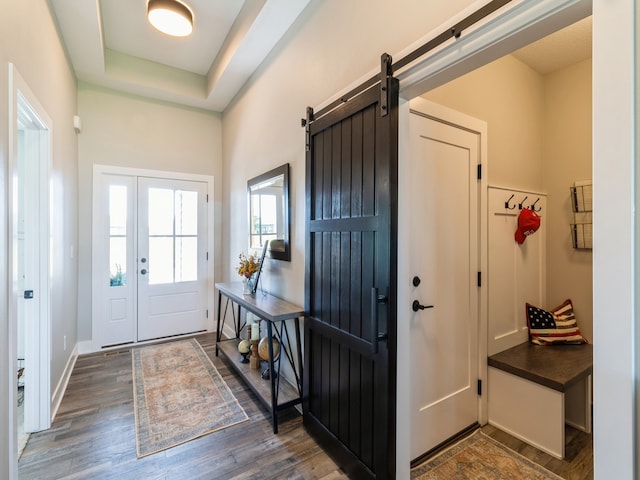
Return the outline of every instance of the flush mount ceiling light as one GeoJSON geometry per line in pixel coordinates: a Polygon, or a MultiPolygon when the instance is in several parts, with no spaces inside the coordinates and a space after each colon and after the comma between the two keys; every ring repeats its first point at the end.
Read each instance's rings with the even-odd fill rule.
{"type": "Polygon", "coordinates": [[[172,36],[183,37],[191,34],[193,27],[193,15],[190,9],[182,3],[176,0],[148,0],[148,20],[155,28],[162,32],[172,36]]]}

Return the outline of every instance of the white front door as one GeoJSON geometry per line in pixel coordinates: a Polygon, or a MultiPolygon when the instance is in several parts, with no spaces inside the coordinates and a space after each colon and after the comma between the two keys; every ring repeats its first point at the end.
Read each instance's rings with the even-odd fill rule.
{"type": "Polygon", "coordinates": [[[94,285],[94,345],[98,348],[208,330],[208,317],[210,268],[207,247],[208,230],[207,209],[207,181],[179,180],[96,171],[94,187],[94,285]]]}
{"type": "Polygon", "coordinates": [[[412,300],[418,301],[417,310],[410,318],[411,440],[411,458],[415,459],[478,421],[479,417],[479,400],[477,389],[479,374],[478,356],[479,306],[478,300],[480,187],[477,174],[480,151],[479,134],[431,117],[415,108],[421,105],[420,101],[412,101],[410,119],[410,175],[399,183],[406,186],[412,211],[411,231],[409,237],[410,273],[412,284],[412,300]]]}
{"type": "Polygon", "coordinates": [[[138,292],[138,341],[206,330],[206,204],[206,187],[205,183],[152,178],[138,178],[138,266],[137,270],[138,292]]]}

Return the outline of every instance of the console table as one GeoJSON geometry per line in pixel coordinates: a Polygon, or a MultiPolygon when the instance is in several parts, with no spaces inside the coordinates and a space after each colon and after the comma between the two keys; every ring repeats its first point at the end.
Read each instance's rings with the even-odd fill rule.
{"type": "Polygon", "coordinates": [[[216,283],[215,286],[218,290],[218,305],[216,339],[216,357],[221,351],[229,362],[271,412],[274,433],[278,432],[277,412],[302,402],[302,355],[299,318],[305,314],[303,308],[274,296],[258,291],[254,296],[243,293],[243,286],[241,282],[231,283],[216,283]],[[241,309],[252,313],[266,322],[269,353],[269,380],[262,378],[260,368],[252,369],[248,364],[239,362],[241,357],[237,347],[246,322],[241,322],[241,309]],[[281,381],[280,369],[283,356],[289,364],[295,378],[296,385],[292,386],[287,380],[281,381]],[[223,331],[230,301],[235,338],[223,338],[223,331]],[[280,342],[280,353],[274,362],[273,356],[273,337],[280,342]],[[293,338],[285,320],[294,320],[293,338]],[[222,314],[222,296],[228,299],[222,314]],[[296,351],[294,356],[291,342],[295,342],[296,351]],[[233,307],[234,303],[237,307],[237,312],[233,307]]]}

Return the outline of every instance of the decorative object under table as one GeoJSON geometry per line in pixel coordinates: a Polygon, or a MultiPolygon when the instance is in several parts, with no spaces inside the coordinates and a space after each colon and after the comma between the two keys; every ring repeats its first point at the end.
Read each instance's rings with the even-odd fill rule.
{"type": "Polygon", "coordinates": [[[218,290],[218,304],[216,344],[216,356],[221,352],[259,398],[271,411],[274,434],[278,432],[277,412],[302,402],[302,371],[303,367],[299,318],[305,315],[303,308],[272,295],[263,293],[252,296],[243,294],[243,286],[241,282],[216,283],[215,286],[218,290]],[[242,309],[255,315],[266,323],[266,342],[268,353],[268,371],[272,372],[267,380],[263,379],[259,368],[251,368],[249,364],[239,362],[237,345],[242,341],[241,334],[247,323],[241,321],[242,309]],[[223,331],[230,303],[232,303],[231,313],[233,320],[234,334],[233,338],[223,338],[223,331]],[[283,360],[288,363],[295,378],[295,385],[291,384],[280,375],[283,360]],[[223,295],[227,299],[223,313],[222,299],[223,295]],[[289,328],[287,321],[293,321],[293,328],[289,328]],[[275,345],[279,345],[279,351],[275,352],[275,345]],[[295,344],[295,349],[291,342],[295,344]]]}

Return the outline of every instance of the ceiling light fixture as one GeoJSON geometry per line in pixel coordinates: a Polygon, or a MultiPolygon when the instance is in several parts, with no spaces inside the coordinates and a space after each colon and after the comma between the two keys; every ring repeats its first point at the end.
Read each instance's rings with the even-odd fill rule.
{"type": "Polygon", "coordinates": [[[190,35],[193,29],[193,15],[190,9],[182,3],[176,0],[148,0],[148,20],[155,28],[162,32],[172,36],[182,37],[190,35]]]}

